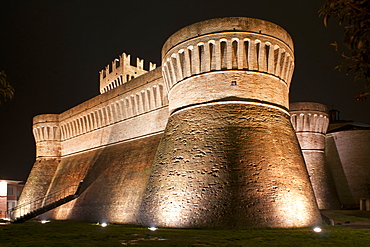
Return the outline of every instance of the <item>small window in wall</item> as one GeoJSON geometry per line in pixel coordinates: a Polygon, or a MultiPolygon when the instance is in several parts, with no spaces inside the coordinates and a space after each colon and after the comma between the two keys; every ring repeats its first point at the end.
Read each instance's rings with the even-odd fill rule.
{"type": "Polygon", "coordinates": [[[271,46],[268,44],[266,44],[265,47],[265,51],[266,59],[265,57],[266,61],[266,70],[270,69],[268,68],[269,66],[269,62],[270,52],[271,46]]]}
{"type": "Polygon", "coordinates": [[[246,63],[245,68],[249,68],[249,41],[247,40],[245,41],[244,41],[245,57],[246,63]]]}
{"type": "Polygon", "coordinates": [[[222,41],[221,44],[221,69],[227,69],[227,45],[225,41],[222,41]]]}
{"type": "Polygon", "coordinates": [[[14,187],[10,186],[8,186],[7,189],[7,195],[14,195],[14,187]]]}
{"type": "Polygon", "coordinates": [[[238,43],[235,39],[232,43],[232,67],[233,69],[237,69],[238,67],[238,43]]]}
{"type": "Polygon", "coordinates": [[[258,70],[259,68],[259,63],[260,61],[259,60],[260,56],[259,58],[260,53],[260,49],[261,45],[258,41],[258,43],[256,43],[256,60],[257,58],[256,62],[257,60],[258,70]]]}

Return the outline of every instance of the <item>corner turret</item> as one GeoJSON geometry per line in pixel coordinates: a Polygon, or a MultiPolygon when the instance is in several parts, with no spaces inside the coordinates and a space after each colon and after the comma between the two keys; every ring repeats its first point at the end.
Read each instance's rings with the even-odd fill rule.
{"type": "Polygon", "coordinates": [[[298,102],[290,104],[291,121],[299,141],[313,188],[319,209],[339,209],[340,207],[339,200],[332,181],[331,174],[327,171],[329,170],[325,163],[325,142],[326,138],[325,135],[328,129],[329,121],[328,108],[324,105],[319,103],[309,102],[298,102]]]}
{"type": "Polygon", "coordinates": [[[34,117],[33,122],[33,132],[36,144],[36,157],[61,157],[61,147],[60,145],[61,139],[59,123],[59,114],[44,114],[40,115],[34,117]]]}

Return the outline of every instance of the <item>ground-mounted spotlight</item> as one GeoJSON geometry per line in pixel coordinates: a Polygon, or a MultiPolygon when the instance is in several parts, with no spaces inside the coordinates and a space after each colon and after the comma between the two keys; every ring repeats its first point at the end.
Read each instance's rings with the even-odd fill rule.
{"type": "Polygon", "coordinates": [[[50,222],[50,220],[41,220],[41,224],[45,224],[50,222]]]}
{"type": "Polygon", "coordinates": [[[147,228],[151,231],[155,231],[159,228],[153,227],[149,227],[147,228]]]}
{"type": "Polygon", "coordinates": [[[106,227],[108,224],[105,222],[104,222],[99,225],[102,227],[106,227]]]}
{"type": "Polygon", "coordinates": [[[322,230],[320,227],[315,227],[313,230],[313,231],[318,233],[323,231],[322,230]]]}

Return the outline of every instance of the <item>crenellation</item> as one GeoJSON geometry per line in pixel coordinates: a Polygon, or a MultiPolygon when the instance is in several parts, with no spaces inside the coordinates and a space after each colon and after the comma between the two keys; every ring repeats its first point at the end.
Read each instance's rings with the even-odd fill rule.
{"type": "MultiPolygon", "coordinates": [[[[344,134],[326,133],[329,123],[326,105],[305,102],[289,104],[289,89],[295,64],[293,43],[288,33],[280,27],[267,21],[242,17],[232,17],[207,20],[185,27],[168,38],[162,48],[162,67],[149,62],[149,71],[144,70],[144,60],[136,57],[136,65],[132,67],[129,54],[123,53],[100,71],[100,95],[59,114],[47,114],[34,117],[33,132],[36,143],[36,161],[21,198],[21,203],[27,202],[33,195],[44,196],[84,180],[79,197],[73,202],[62,205],[43,216],[61,220],[107,221],[115,223],[141,224],[146,226],[246,228],[253,227],[301,227],[320,224],[321,220],[318,207],[335,209],[338,205],[337,194],[332,190],[326,163],[326,158],[335,174],[336,184],[344,188],[340,183],[348,177],[348,187],[342,194],[341,203],[347,205],[364,193],[364,182],[355,181],[359,169],[363,180],[370,175],[362,164],[370,160],[357,152],[350,130],[344,134]],[[346,149],[347,142],[351,142],[351,149],[346,149]],[[357,192],[349,192],[353,187],[357,192]]],[[[369,135],[361,131],[354,138],[364,137],[362,152],[369,154],[369,135]]]]}
{"type": "Polygon", "coordinates": [[[136,59],[136,64],[137,68],[143,70],[144,66],[144,60],[139,58],[136,59]]]}
{"type": "Polygon", "coordinates": [[[151,71],[155,69],[156,69],[156,64],[151,62],[149,62],[149,71],[151,71]]]}
{"type": "MultiPolygon", "coordinates": [[[[108,64],[100,73],[100,93],[102,94],[107,92],[135,78],[147,72],[144,68],[144,60],[136,57],[136,66],[131,66],[131,55],[124,53],[122,53],[119,57],[114,59],[111,64],[108,64]]],[[[156,65],[150,62],[149,65],[149,71],[155,70],[156,65]]]]}

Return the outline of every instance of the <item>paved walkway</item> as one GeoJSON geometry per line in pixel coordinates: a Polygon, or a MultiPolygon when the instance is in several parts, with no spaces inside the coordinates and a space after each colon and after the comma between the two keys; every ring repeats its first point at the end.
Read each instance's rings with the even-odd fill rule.
{"type": "Polygon", "coordinates": [[[349,222],[337,221],[336,223],[335,221],[335,226],[345,227],[360,228],[370,229],[370,221],[355,221],[349,222]]]}
{"type": "Polygon", "coordinates": [[[324,222],[327,224],[334,226],[346,227],[357,228],[361,228],[370,229],[370,219],[362,221],[341,221],[330,218],[325,212],[326,211],[321,211],[321,214],[324,222]]]}

